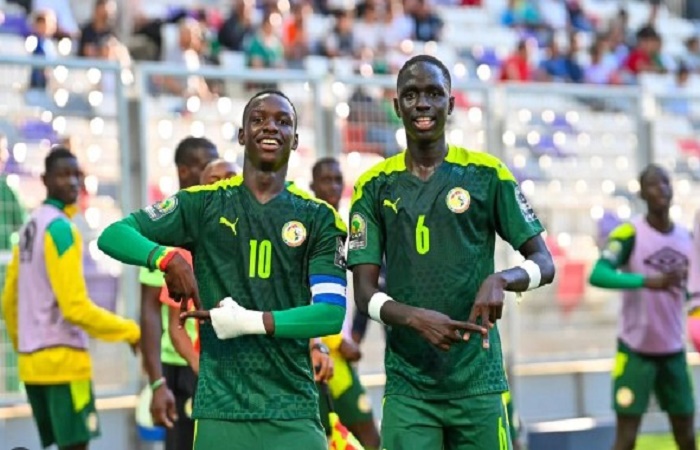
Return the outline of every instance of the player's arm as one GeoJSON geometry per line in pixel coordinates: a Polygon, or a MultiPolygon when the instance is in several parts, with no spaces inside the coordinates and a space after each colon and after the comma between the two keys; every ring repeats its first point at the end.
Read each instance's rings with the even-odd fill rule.
{"type": "Polygon", "coordinates": [[[63,315],[67,321],[83,329],[92,337],[107,341],[125,341],[131,344],[137,343],[140,338],[140,330],[137,324],[132,320],[123,318],[94,304],[89,298],[83,273],[83,246],[81,237],[75,226],[67,220],[61,218],[53,221],[47,228],[44,242],[45,262],[48,278],[59,307],[63,315]]]}
{"type": "Polygon", "coordinates": [[[635,240],[635,228],[628,222],[617,227],[610,233],[607,244],[605,248],[596,262],[589,278],[589,283],[594,286],[609,289],[638,289],[644,287],[645,281],[644,274],[624,272],[619,269],[625,265],[634,246],[635,240]]]}
{"type": "Polygon", "coordinates": [[[143,358],[144,369],[148,376],[150,385],[163,378],[160,354],[161,354],[161,336],[163,332],[160,297],[161,290],[163,289],[164,281],[162,272],[145,268],[141,268],[139,279],[141,286],[141,308],[140,323],[142,334],[140,345],[143,358]]]}
{"type": "Polygon", "coordinates": [[[184,327],[180,327],[179,319],[180,311],[177,306],[168,305],[168,317],[169,325],[168,329],[170,338],[174,348],[187,362],[197,376],[199,372],[199,355],[195,349],[194,344],[192,340],[184,327]]]}
{"type": "Polygon", "coordinates": [[[98,247],[109,256],[124,263],[154,269],[164,270],[172,258],[177,254],[172,247],[189,247],[198,239],[198,223],[205,198],[200,192],[184,190],[164,201],[134,212],[125,218],[110,225],[103,231],[98,240],[98,247]]]}
{"type": "Polygon", "coordinates": [[[555,275],[555,268],[553,259],[541,235],[544,229],[518,185],[514,177],[505,165],[501,163],[496,169],[494,203],[494,223],[497,233],[524,257],[525,261],[518,266],[495,273],[491,277],[498,283],[502,283],[504,291],[522,292],[538,288],[551,283],[555,275]]]}
{"type": "Polygon", "coordinates": [[[312,304],[284,310],[263,312],[244,309],[231,298],[224,299],[218,308],[207,311],[191,311],[180,314],[182,319],[188,317],[210,319],[217,336],[222,340],[250,334],[264,334],[280,338],[305,339],[335,334],[341,331],[345,315],[346,287],[346,267],[341,248],[346,235],[344,224],[332,207],[320,207],[318,230],[312,238],[309,262],[310,285],[312,297],[312,304]]]}
{"type": "Polygon", "coordinates": [[[14,348],[17,349],[18,345],[18,317],[17,313],[18,303],[18,282],[19,260],[19,247],[15,245],[12,250],[12,258],[10,263],[7,268],[5,282],[2,295],[2,314],[4,318],[7,331],[14,348]]]}

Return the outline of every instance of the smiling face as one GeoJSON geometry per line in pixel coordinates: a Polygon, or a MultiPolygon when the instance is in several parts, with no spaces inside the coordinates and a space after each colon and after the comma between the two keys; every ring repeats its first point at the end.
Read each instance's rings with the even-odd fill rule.
{"type": "Polygon", "coordinates": [[[290,101],[275,93],[265,93],[251,101],[243,119],[243,126],[239,131],[238,141],[245,149],[246,156],[255,168],[265,171],[277,171],[287,164],[292,150],[296,150],[298,143],[298,137],[296,133],[296,116],[290,101]]]}
{"type": "Polygon", "coordinates": [[[454,107],[454,98],[450,95],[449,82],[439,67],[431,63],[422,61],[414,64],[406,70],[399,80],[398,91],[398,97],[394,101],[395,112],[402,119],[408,140],[416,141],[434,141],[443,137],[447,120],[454,107]]]}

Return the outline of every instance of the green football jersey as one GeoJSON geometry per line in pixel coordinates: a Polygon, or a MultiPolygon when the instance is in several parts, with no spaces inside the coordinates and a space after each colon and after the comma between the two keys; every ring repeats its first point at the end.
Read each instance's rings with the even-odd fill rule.
{"type": "MultiPolygon", "coordinates": [[[[350,215],[350,237],[348,247],[348,265],[371,264],[380,266],[386,257],[386,291],[396,301],[441,312],[456,320],[468,320],[479,286],[494,270],[494,252],[496,233],[517,249],[529,239],[541,233],[543,228],[506,166],[496,158],[487,154],[450,146],[445,160],[425,182],[407,171],[404,152],[383,161],[361,176],[355,186],[350,215]]],[[[483,349],[480,337],[455,345],[447,352],[437,349],[409,328],[395,327],[388,331],[385,361],[387,376],[386,393],[429,399],[442,399],[507,391],[499,334],[496,326],[490,332],[490,349],[483,349]]]]}
{"type": "MultiPolygon", "coordinates": [[[[344,222],[331,206],[310,196],[290,183],[283,192],[265,204],[260,204],[238,176],[212,185],[189,188],[162,202],[134,213],[142,234],[156,243],[190,249],[202,304],[205,309],[213,309],[224,297],[231,297],[245,308],[261,311],[284,310],[311,304],[309,277],[314,274],[345,278],[345,261],[342,250],[346,234],[344,222]]],[[[251,335],[225,340],[218,339],[210,323],[202,323],[200,327],[201,350],[200,369],[193,417],[224,420],[293,419],[318,417],[318,399],[312,373],[308,339],[280,339],[267,336],[251,335]]]]}

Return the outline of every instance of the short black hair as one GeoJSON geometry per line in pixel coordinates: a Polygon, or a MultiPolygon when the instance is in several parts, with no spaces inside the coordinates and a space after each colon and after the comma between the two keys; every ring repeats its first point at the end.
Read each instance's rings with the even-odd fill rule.
{"type": "Polygon", "coordinates": [[[410,68],[414,65],[420,63],[427,63],[436,66],[443,74],[447,83],[447,87],[448,91],[451,91],[451,76],[449,70],[442,61],[433,56],[425,54],[419,54],[409,59],[401,68],[398,73],[397,80],[397,89],[405,82],[405,77],[408,70],[410,68]]]}
{"type": "Polygon", "coordinates": [[[315,179],[318,175],[318,174],[322,167],[326,165],[337,164],[339,165],[339,161],[333,157],[324,157],[317,160],[314,164],[312,168],[312,178],[315,179]]]}
{"type": "Polygon", "coordinates": [[[638,180],[641,188],[644,183],[644,179],[652,173],[658,171],[667,174],[666,169],[659,165],[654,163],[651,163],[644,168],[640,174],[638,180]]]}
{"type": "Polygon", "coordinates": [[[193,162],[195,152],[202,149],[216,149],[216,145],[206,138],[189,136],[182,140],[177,146],[175,150],[174,160],[176,165],[179,166],[187,165],[193,162]]]}
{"type": "Polygon", "coordinates": [[[275,95],[284,98],[292,107],[294,114],[294,128],[296,131],[298,119],[298,115],[294,104],[289,98],[289,97],[282,92],[276,89],[265,89],[258,92],[249,99],[244,108],[243,113],[242,119],[243,123],[245,123],[250,107],[253,101],[265,95],[275,95]]]}
{"type": "Polygon", "coordinates": [[[50,173],[54,168],[59,160],[68,158],[77,159],[75,155],[71,151],[65,147],[61,146],[56,146],[50,150],[44,161],[45,173],[50,173]]]}

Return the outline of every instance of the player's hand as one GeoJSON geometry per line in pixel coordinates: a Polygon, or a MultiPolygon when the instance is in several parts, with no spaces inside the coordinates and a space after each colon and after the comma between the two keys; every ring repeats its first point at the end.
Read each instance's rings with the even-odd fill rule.
{"type": "Polygon", "coordinates": [[[421,308],[416,308],[416,312],[412,314],[409,320],[409,325],[425,339],[433,345],[444,351],[448,351],[453,344],[460,343],[463,339],[460,332],[475,332],[484,335],[487,333],[487,329],[474,323],[453,320],[448,316],[439,312],[421,308]]]}
{"type": "Polygon", "coordinates": [[[687,272],[682,270],[672,271],[672,272],[653,275],[645,277],[644,282],[644,287],[653,290],[666,290],[675,287],[681,287],[686,279],[687,272]]]}
{"type": "MultiPolygon", "coordinates": [[[[468,321],[472,323],[480,323],[480,325],[488,329],[492,328],[496,321],[501,318],[504,304],[505,294],[504,290],[505,286],[504,280],[495,274],[486,278],[482,283],[476,296],[468,321]]],[[[482,335],[482,344],[483,348],[490,348],[488,332],[482,335]]],[[[464,340],[469,340],[469,333],[465,333],[464,340]]]]}
{"type": "Polygon", "coordinates": [[[170,428],[174,427],[174,422],[178,420],[174,395],[164,383],[152,393],[152,399],[150,409],[154,425],[163,426],[170,428]]]}
{"type": "Polygon", "coordinates": [[[344,359],[349,362],[355,362],[360,360],[362,355],[359,346],[353,341],[343,339],[339,348],[339,352],[344,359]]]}
{"type": "Polygon", "coordinates": [[[328,355],[317,349],[313,348],[311,351],[312,366],[314,370],[314,378],[316,382],[327,382],[334,376],[334,364],[332,358],[328,355]]]}
{"type": "MultiPolygon", "coordinates": [[[[174,300],[180,302],[180,308],[181,312],[186,312],[188,308],[188,300],[192,300],[196,310],[201,310],[201,304],[197,284],[192,267],[182,256],[178,253],[169,261],[165,269],[165,280],[170,297],[174,300]]],[[[184,319],[181,319],[180,326],[184,325],[184,319]]]]}

